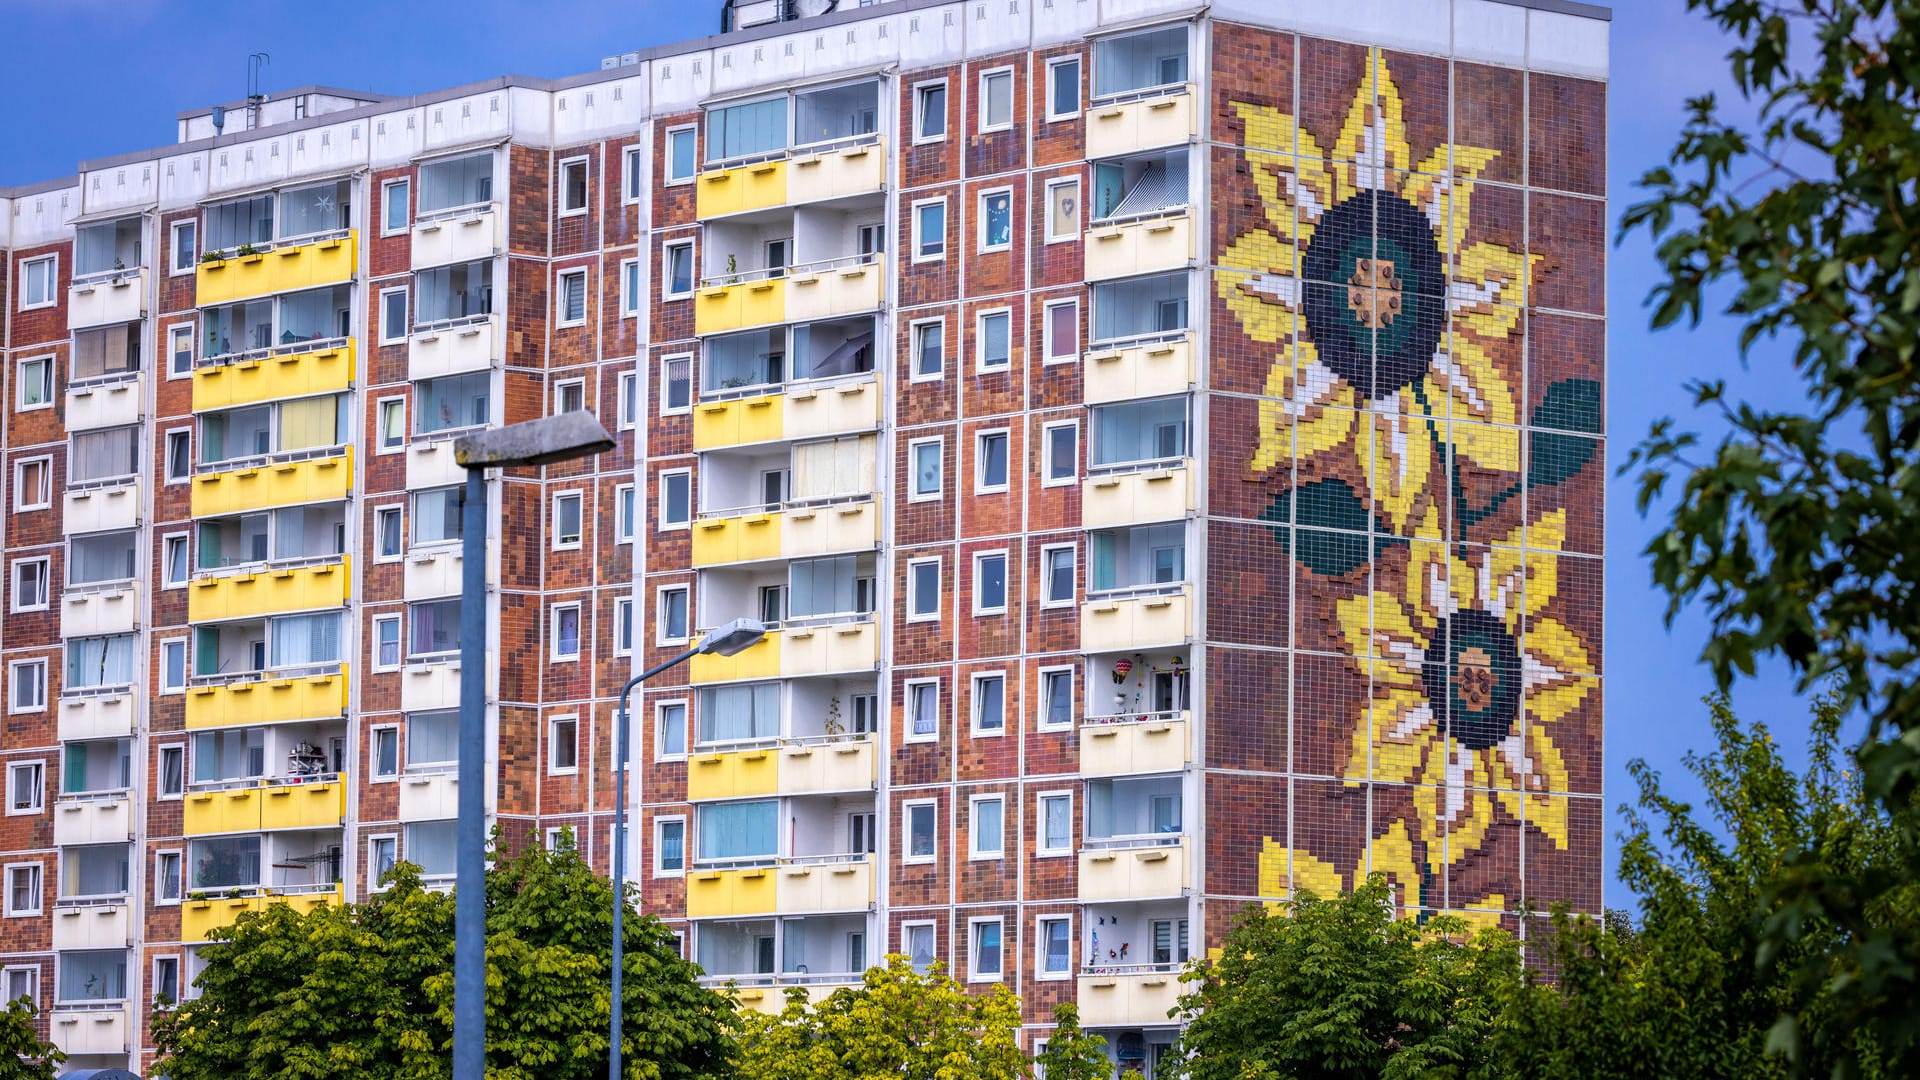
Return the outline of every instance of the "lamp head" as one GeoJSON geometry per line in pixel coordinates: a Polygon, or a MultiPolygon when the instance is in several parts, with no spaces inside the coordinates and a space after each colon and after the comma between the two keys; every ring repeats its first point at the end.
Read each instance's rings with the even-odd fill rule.
{"type": "Polygon", "coordinates": [[[467,469],[540,465],[589,456],[614,449],[614,440],[590,413],[575,411],[476,432],[457,438],[454,443],[455,462],[467,469]]]}
{"type": "Polygon", "coordinates": [[[699,653],[731,656],[741,652],[762,640],[766,633],[765,624],[750,618],[738,618],[716,628],[702,638],[699,648],[699,653]]]}

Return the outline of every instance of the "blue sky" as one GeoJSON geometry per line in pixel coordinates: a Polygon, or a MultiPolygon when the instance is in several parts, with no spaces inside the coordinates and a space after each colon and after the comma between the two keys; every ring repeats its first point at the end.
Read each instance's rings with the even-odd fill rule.
{"type": "MultiPolygon", "coordinates": [[[[509,73],[554,77],[595,69],[601,56],[717,32],[719,0],[612,4],[574,0],[470,0],[399,5],[350,0],[319,6],[258,0],[66,0],[56,3],[2,0],[18,47],[0,74],[0,184],[14,184],[69,175],[79,160],[172,142],[176,111],[243,96],[248,52],[271,53],[263,84],[270,91],[311,83],[403,94],[436,89],[509,73]]],[[[1624,763],[1643,756],[1683,795],[1696,791],[1685,779],[1680,757],[1709,737],[1705,710],[1696,701],[1712,684],[1696,660],[1706,630],[1698,618],[1684,618],[1669,634],[1640,553],[1654,529],[1634,512],[1632,480],[1618,479],[1608,499],[1608,804],[1614,807],[1633,793],[1624,763]]],[[[1777,357],[1745,373],[1734,358],[1734,328],[1716,320],[1696,331],[1650,334],[1640,302],[1658,274],[1645,238],[1637,236],[1611,255],[1610,464],[1616,466],[1655,417],[1691,412],[1682,382],[1695,377],[1725,377],[1745,393],[1773,397],[1797,391],[1777,357]]],[[[1726,95],[1725,43],[1678,0],[1625,0],[1615,6],[1610,163],[1615,215],[1635,198],[1630,184],[1671,147],[1686,96],[1715,88],[1726,95]]],[[[1803,730],[1804,706],[1792,695],[1790,680],[1776,668],[1737,689],[1735,702],[1743,718],[1766,721],[1782,733],[1803,730]]],[[[1608,903],[1627,903],[1626,891],[1610,881],[1608,903]]],[[[1617,818],[1610,817],[1608,848],[1612,872],[1617,818]]]]}

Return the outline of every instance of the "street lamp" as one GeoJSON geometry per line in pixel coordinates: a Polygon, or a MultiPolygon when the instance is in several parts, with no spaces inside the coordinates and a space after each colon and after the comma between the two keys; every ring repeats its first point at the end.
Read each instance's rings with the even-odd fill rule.
{"type": "Polygon", "coordinates": [[[461,618],[461,660],[456,887],[455,1003],[453,1080],[484,1080],[485,1023],[484,850],[486,838],[484,804],[486,605],[486,469],[541,465],[593,455],[613,449],[615,443],[601,424],[586,412],[570,412],[462,436],[453,443],[455,462],[467,470],[462,523],[463,580],[461,618]]]}
{"type": "Polygon", "coordinates": [[[622,1065],[624,942],[623,936],[625,855],[627,810],[626,781],[629,764],[629,702],[632,691],[643,682],[699,654],[734,656],[762,640],[767,632],[763,623],[749,618],[738,618],[708,632],[696,645],[630,679],[622,689],[616,714],[617,729],[615,763],[616,811],[613,834],[612,873],[614,890],[609,1067],[609,1080],[620,1080],[622,1065]]]}

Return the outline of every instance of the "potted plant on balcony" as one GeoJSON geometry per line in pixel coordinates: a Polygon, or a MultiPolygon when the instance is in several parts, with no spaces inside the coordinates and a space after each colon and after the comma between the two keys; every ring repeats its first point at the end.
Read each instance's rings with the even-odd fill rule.
{"type": "Polygon", "coordinates": [[[213,263],[218,263],[224,261],[225,257],[221,250],[211,248],[201,254],[200,262],[204,264],[213,263]]]}
{"type": "Polygon", "coordinates": [[[839,696],[834,696],[830,700],[823,724],[824,732],[832,737],[844,734],[845,728],[842,718],[841,706],[839,696]]]}

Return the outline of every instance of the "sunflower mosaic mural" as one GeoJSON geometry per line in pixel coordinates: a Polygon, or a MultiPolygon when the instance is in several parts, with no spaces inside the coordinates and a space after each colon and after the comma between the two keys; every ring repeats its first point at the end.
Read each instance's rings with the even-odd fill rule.
{"type": "Polygon", "coordinates": [[[1486,219],[1520,204],[1510,188],[1482,181],[1506,150],[1445,137],[1419,144],[1389,56],[1367,49],[1338,128],[1315,130],[1299,109],[1233,99],[1224,103],[1243,133],[1236,169],[1257,193],[1258,209],[1220,249],[1213,287],[1234,328],[1269,359],[1242,482],[1259,485],[1272,535],[1307,583],[1295,593],[1295,648],[1339,657],[1341,694],[1308,702],[1295,739],[1340,742],[1327,799],[1350,799],[1324,816],[1361,820],[1358,846],[1298,828],[1259,840],[1258,895],[1277,899],[1296,887],[1335,892],[1371,872],[1386,873],[1406,909],[1499,913],[1560,898],[1528,890],[1518,850],[1565,853],[1578,841],[1568,798],[1598,769],[1598,646],[1584,620],[1563,617],[1569,604],[1597,603],[1590,551],[1568,552],[1569,530],[1598,531],[1597,485],[1570,510],[1562,486],[1599,468],[1600,381],[1528,360],[1524,342],[1530,298],[1555,261],[1486,219]]]}

